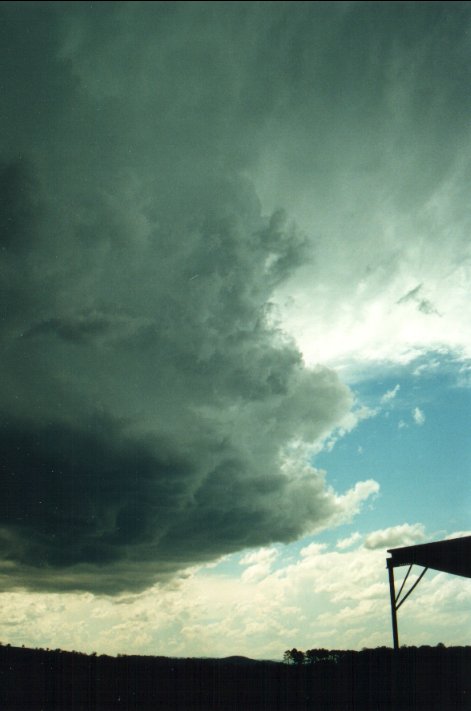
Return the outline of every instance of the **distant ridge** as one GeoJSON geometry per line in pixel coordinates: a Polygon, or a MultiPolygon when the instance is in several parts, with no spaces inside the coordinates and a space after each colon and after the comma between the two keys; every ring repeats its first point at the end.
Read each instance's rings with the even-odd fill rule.
{"type": "Polygon", "coordinates": [[[236,665],[259,664],[280,664],[280,661],[266,659],[262,660],[253,659],[242,655],[233,655],[218,659],[219,662],[236,665]]]}

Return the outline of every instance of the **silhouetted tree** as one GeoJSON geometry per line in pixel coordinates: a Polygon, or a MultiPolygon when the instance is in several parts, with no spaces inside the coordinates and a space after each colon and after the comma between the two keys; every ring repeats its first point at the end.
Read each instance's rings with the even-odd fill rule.
{"type": "Polygon", "coordinates": [[[311,649],[306,651],[305,655],[306,663],[313,664],[317,662],[327,660],[331,658],[331,652],[326,649],[322,648],[320,649],[311,649]]]}
{"type": "Polygon", "coordinates": [[[295,648],[285,651],[284,656],[284,661],[289,664],[302,665],[305,661],[305,657],[304,652],[300,651],[295,648]]]}

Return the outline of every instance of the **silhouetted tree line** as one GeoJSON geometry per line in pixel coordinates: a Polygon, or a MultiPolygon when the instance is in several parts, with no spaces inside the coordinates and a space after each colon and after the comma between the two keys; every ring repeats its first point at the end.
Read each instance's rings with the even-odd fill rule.
{"type": "Polygon", "coordinates": [[[283,661],[288,664],[302,665],[303,664],[313,664],[318,662],[337,661],[342,654],[342,652],[337,650],[328,650],[323,648],[319,649],[310,649],[305,652],[292,648],[294,649],[285,651],[283,661]]]}
{"type": "Polygon", "coordinates": [[[386,647],[359,651],[315,649],[304,652],[294,649],[286,651],[283,662],[257,661],[241,657],[222,659],[176,659],[165,657],[122,655],[117,657],[44,649],[31,649],[7,646],[0,646],[0,710],[9,711],[208,711],[379,711],[469,711],[471,707],[471,647],[439,647],[403,647],[396,652],[386,647]]]}

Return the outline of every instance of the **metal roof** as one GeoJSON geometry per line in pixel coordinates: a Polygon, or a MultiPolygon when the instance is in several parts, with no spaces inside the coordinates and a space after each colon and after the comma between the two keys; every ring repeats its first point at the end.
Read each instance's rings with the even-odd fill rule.
{"type": "Polygon", "coordinates": [[[394,567],[414,564],[452,574],[471,578],[471,535],[463,537],[447,540],[387,550],[391,555],[390,564],[394,567]]]}

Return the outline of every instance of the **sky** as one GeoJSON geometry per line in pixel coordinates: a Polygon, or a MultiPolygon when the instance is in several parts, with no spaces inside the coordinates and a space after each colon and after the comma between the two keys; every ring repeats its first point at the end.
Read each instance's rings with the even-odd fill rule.
{"type": "MultiPolygon", "coordinates": [[[[389,548],[470,534],[471,262],[469,183],[471,176],[471,5],[466,2],[130,2],[3,2],[0,7],[0,230],[2,386],[0,396],[1,481],[0,522],[0,638],[4,643],[110,653],[281,659],[287,648],[364,648],[392,644],[386,559],[389,548]]],[[[471,643],[471,581],[429,571],[399,613],[399,635],[403,644],[471,643]]]]}

